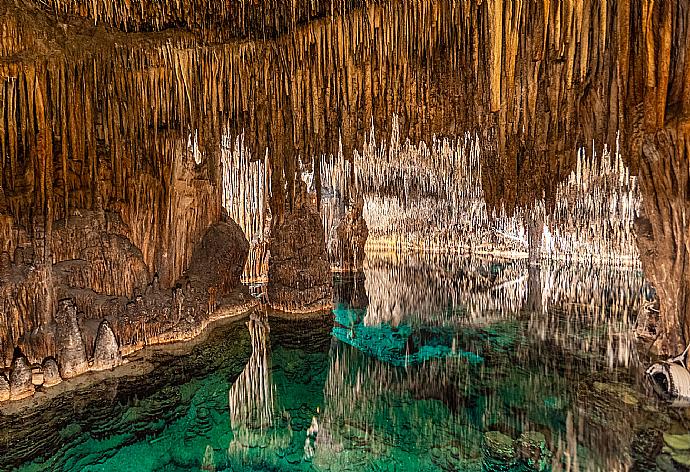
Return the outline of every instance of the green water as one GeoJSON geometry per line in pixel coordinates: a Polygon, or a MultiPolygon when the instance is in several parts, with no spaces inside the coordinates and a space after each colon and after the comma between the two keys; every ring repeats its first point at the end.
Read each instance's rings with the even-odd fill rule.
{"type": "Polygon", "coordinates": [[[442,303],[433,324],[405,313],[394,322],[374,322],[366,316],[370,301],[361,280],[337,279],[334,313],[299,321],[261,315],[219,328],[187,355],[157,354],[153,372],[142,377],[122,377],[70,392],[18,416],[0,416],[0,466],[1,470],[48,471],[410,471],[685,470],[663,450],[662,434],[686,432],[683,413],[656,404],[640,382],[642,369],[621,341],[621,323],[609,312],[606,319],[588,319],[588,312],[577,312],[577,322],[556,307],[538,314],[522,309],[477,321],[467,320],[467,305],[442,303]]]}

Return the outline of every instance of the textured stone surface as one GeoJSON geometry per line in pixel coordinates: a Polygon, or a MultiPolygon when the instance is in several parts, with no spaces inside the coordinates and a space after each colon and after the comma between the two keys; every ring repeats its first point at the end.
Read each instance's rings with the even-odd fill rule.
{"type": "Polygon", "coordinates": [[[49,387],[59,384],[62,380],[59,371],[58,364],[54,358],[46,358],[43,364],[44,386],[49,387]]]}
{"type": "Polygon", "coordinates": [[[92,370],[104,370],[116,367],[122,363],[122,358],[117,340],[108,321],[103,319],[99,327],[95,342],[92,370]]]}
{"type": "Polygon", "coordinates": [[[81,374],[88,370],[88,365],[85,345],[84,341],[77,317],[77,308],[73,300],[70,299],[60,300],[58,310],[55,316],[56,328],[57,359],[60,370],[60,374],[63,379],[71,378],[81,374]]]}
{"type": "Polygon", "coordinates": [[[201,282],[216,291],[218,296],[228,293],[240,284],[240,280],[249,249],[249,244],[240,227],[233,221],[228,219],[210,226],[199,243],[195,246],[190,266],[186,274],[190,280],[195,280],[201,282]]]}
{"type": "Polygon", "coordinates": [[[310,311],[319,310],[331,306],[332,286],[332,278],[326,250],[323,225],[312,198],[306,191],[306,186],[302,184],[298,186],[296,198],[292,208],[272,230],[269,245],[270,252],[268,282],[268,301],[274,308],[285,311],[310,311]]]}
{"type": "Polygon", "coordinates": [[[10,378],[9,377],[10,391],[10,395],[12,400],[21,399],[30,396],[34,393],[35,388],[32,382],[32,372],[31,367],[24,355],[17,355],[12,364],[10,378]]]}
{"type": "Polygon", "coordinates": [[[3,373],[0,373],[0,401],[6,401],[10,399],[10,387],[9,383],[7,379],[3,373]]]}

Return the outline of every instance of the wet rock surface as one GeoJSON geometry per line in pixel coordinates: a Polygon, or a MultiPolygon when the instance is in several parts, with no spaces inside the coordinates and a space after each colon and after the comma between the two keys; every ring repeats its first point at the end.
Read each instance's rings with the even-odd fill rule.
{"type": "Polygon", "coordinates": [[[298,185],[298,195],[294,206],[272,230],[269,246],[270,254],[267,291],[269,303],[272,307],[286,312],[315,311],[330,308],[332,301],[332,277],[326,251],[323,226],[312,196],[307,193],[305,184],[298,185]]]}
{"type": "Polygon", "coordinates": [[[119,349],[119,345],[115,335],[107,320],[103,320],[99,326],[94,348],[93,362],[91,369],[96,371],[110,369],[116,367],[122,363],[122,357],[119,349]]]}

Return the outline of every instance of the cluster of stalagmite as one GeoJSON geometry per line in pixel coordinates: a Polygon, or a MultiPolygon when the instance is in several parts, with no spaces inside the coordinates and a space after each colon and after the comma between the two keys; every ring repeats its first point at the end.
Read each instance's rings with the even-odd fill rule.
{"type": "Polygon", "coordinates": [[[394,116],[391,142],[376,143],[373,129],[362,153],[355,152],[355,177],[350,187],[365,197],[365,219],[369,221],[370,237],[367,243],[370,250],[418,248],[437,251],[469,253],[502,253],[515,256],[538,255],[545,257],[596,261],[610,263],[635,264],[638,256],[633,225],[639,211],[640,195],[636,177],[631,175],[618,152],[587,156],[583,149],[578,155],[576,165],[566,180],[555,186],[555,203],[549,206],[542,197],[537,199],[529,206],[517,208],[509,214],[503,205],[499,212],[488,206],[481,178],[487,171],[478,136],[468,135],[456,140],[436,139],[430,144],[400,143],[398,118],[394,116]]]}
{"type": "Polygon", "coordinates": [[[56,225],[54,242],[63,240],[52,253],[59,261],[49,266],[52,276],[49,287],[55,293],[55,313],[40,312],[38,303],[22,305],[22,300],[11,295],[23,291],[34,294],[30,301],[42,302],[33,290],[41,281],[29,276],[34,271],[29,263],[13,264],[8,278],[3,280],[3,320],[0,344],[5,365],[12,361],[9,371],[10,399],[18,399],[34,393],[33,383],[47,387],[89,371],[108,370],[121,364],[123,356],[145,345],[192,338],[216,318],[247,310],[250,296],[238,289],[249,246],[240,228],[231,221],[221,221],[210,226],[195,246],[189,266],[172,288],[162,287],[157,274],[151,275],[140,251],[114,229],[117,224],[123,229],[122,223],[114,214],[89,214],[56,225]],[[34,376],[22,374],[26,367],[37,370],[34,376]]]}

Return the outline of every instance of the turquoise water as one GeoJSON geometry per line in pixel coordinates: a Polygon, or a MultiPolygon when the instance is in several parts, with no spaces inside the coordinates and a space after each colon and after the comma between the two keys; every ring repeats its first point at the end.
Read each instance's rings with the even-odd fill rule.
{"type": "Polygon", "coordinates": [[[119,471],[411,471],[684,470],[663,446],[663,434],[686,432],[684,414],[656,403],[640,382],[642,369],[628,339],[634,320],[634,307],[645,294],[639,274],[600,276],[609,282],[589,305],[555,296],[554,279],[586,280],[576,273],[543,273],[537,289],[520,267],[491,265],[483,268],[480,287],[468,285],[444,265],[448,283],[438,284],[439,275],[422,265],[382,265],[368,267],[367,278],[336,278],[334,313],[298,321],[262,314],[215,329],[207,339],[182,356],[160,353],[152,360],[155,370],[144,376],[121,377],[67,393],[20,416],[0,416],[0,462],[2,470],[119,471]],[[501,279],[501,275],[521,281],[516,285],[501,279]]]}

